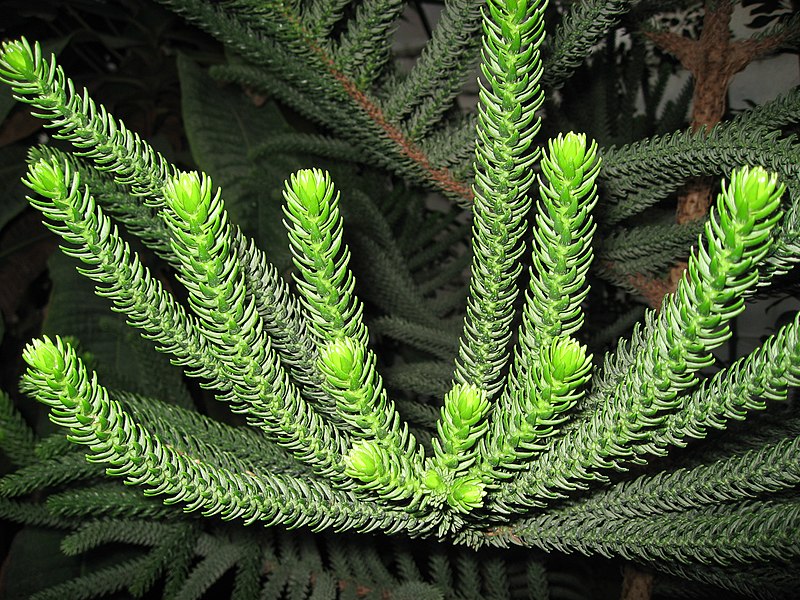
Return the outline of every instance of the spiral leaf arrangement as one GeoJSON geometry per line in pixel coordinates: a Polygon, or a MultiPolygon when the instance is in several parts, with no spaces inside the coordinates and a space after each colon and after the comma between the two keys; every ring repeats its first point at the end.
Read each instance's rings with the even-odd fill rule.
{"type": "MultiPolygon", "coordinates": [[[[730,336],[730,320],[744,310],[744,299],[760,282],[782,213],[783,182],[762,166],[743,166],[730,172],[678,286],[599,370],[580,341],[595,226],[591,211],[599,201],[596,180],[602,168],[596,144],[580,133],[561,134],[540,149],[532,143],[539,129],[545,3],[539,0],[489,0],[482,12],[482,83],[477,121],[470,285],[452,382],[442,401],[429,449],[416,438],[384,386],[356,290],[337,192],[329,173],[316,169],[299,170],[284,185],[284,221],[295,268],[294,286],[284,281],[262,252],[229,221],[222,191],[203,173],[179,171],[84,94],[79,96],[59,66],[24,39],[2,44],[0,78],[63,138],[77,147],[76,158],[41,151],[33,156],[25,182],[33,193],[29,200],[105,298],[141,333],[246,420],[283,459],[255,470],[223,468],[208,457],[176,452],[108,393],[65,339],[42,337],[26,347],[25,391],[50,408],[50,418],[110,474],[187,510],[252,523],[436,535],[475,546],[510,542],[681,563],[712,558],[725,562],[797,557],[800,552],[796,499],[749,499],[761,491],[785,492],[797,484],[797,475],[777,476],[760,454],[742,479],[731,461],[685,469],[680,476],[645,475],[633,482],[611,483],[609,472],[633,467],[786,397],[788,387],[800,384],[800,350],[797,317],[746,358],[708,378],[702,370],[715,362],[711,353],[730,336]],[[145,241],[166,256],[189,296],[185,305],[166,291],[125,241],[75,166],[91,164],[142,199],[150,218],[127,213],[145,241]],[[708,523],[727,533],[745,526],[757,532],[750,541],[709,533],[708,523]],[[522,310],[516,303],[526,252],[524,239],[532,239],[522,310]],[[530,230],[525,220],[535,206],[530,230]]],[[[367,86],[377,65],[355,66],[343,52],[337,64],[367,86]]],[[[797,444],[777,444],[768,451],[775,462],[788,464],[797,444]]],[[[314,28],[324,31],[337,15],[316,11],[314,28]]],[[[363,19],[383,22],[365,7],[363,19]]]]}

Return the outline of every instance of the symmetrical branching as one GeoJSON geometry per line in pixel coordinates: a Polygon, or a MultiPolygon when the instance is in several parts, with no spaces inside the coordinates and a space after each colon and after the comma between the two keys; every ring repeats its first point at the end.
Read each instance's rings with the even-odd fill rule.
{"type": "MultiPolygon", "coordinates": [[[[731,336],[731,324],[755,289],[799,260],[797,142],[774,131],[765,115],[751,115],[752,131],[742,132],[746,116],[703,137],[682,133],[604,151],[582,133],[566,132],[537,147],[544,81],[556,86],[631,2],[587,2],[566,16],[547,60],[543,59],[545,1],[489,0],[484,4],[448,1],[441,26],[409,77],[390,76],[383,97],[372,92],[385,81],[391,31],[404,3],[393,0],[364,1],[348,14],[348,2],[227,1],[213,7],[188,0],[167,2],[191,14],[253,64],[219,68],[230,78],[257,86],[279,80],[280,95],[358,145],[357,154],[472,203],[471,250],[428,268],[443,248],[460,240],[467,229],[450,216],[398,225],[400,242],[389,225],[397,195],[379,205],[318,169],[296,170],[283,189],[283,212],[295,284],[284,281],[266,253],[231,222],[221,191],[206,173],[180,171],[73,85],[60,68],[24,39],[2,44],[0,78],[76,151],[41,148],[30,153],[29,200],[102,296],[150,341],[254,428],[245,431],[138,396],[105,389],[71,344],[58,337],[33,340],[25,350],[24,390],[50,409],[50,418],[106,472],[188,511],[268,524],[436,535],[472,545],[518,543],[666,563],[677,573],[684,563],[771,563],[798,556],[797,438],[774,440],[713,462],[610,483],[609,471],[633,468],[784,398],[800,381],[800,322],[797,318],[740,360],[710,376],[714,350],[731,336]],[[723,170],[727,177],[676,290],[598,368],[581,339],[593,256],[594,215],[610,224],[639,213],[678,185],[678,177],[723,170]],[[482,66],[471,189],[448,170],[464,154],[464,121],[440,123],[471,60],[469,35],[480,21],[482,66]],[[186,294],[171,294],[122,237],[115,220],[168,261],[186,294]],[[375,351],[369,330],[437,358],[427,362],[385,357],[375,351]],[[466,284],[459,276],[471,259],[465,317],[452,316],[466,284]],[[397,310],[368,324],[370,304],[397,310]],[[433,390],[443,399],[436,409],[417,400],[433,390]],[[358,235],[349,211],[375,236],[358,235]],[[354,275],[360,253],[370,268],[354,275]],[[364,282],[387,288],[363,295],[364,282]],[[307,76],[313,100],[299,94],[307,76]]],[[[12,501],[40,487],[94,480],[99,470],[54,442],[37,446],[6,396],[0,396],[0,445],[16,464],[38,451],[38,461],[0,480],[0,512],[26,522],[61,524],[64,517],[87,514],[100,497],[108,514],[139,518],[170,515],[168,509],[111,486],[98,486],[49,496],[50,516],[12,501]]],[[[631,274],[653,271],[671,261],[700,226],[640,228],[605,239],[601,271],[622,282],[631,274]],[[676,243],[657,239],[666,233],[683,236],[676,243]]],[[[199,542],[192,526],[138,523],[127,538],[102,521],[80,530],[64,541],[70,553],[91,547],[98,539],[154,546],[154,552],[111,573],[146,572],[133,587],[144,590],[180,545],[199,542]]],[[[208,573],[220,573],[243,560],[242,547],[224,544],[204,554],[208,573]]],[[[791,121],[799,112],[789,96],[764,112],[791,121]]],[[[250,153],[260,161],[283,142],[277,137],[250,153]]],[[[321,154],[349,153],[341,140],[326,140],[321,154]]],[[[199,594],[208,580],[198,574],[188,577],[199,594]]],[[[179,557],[187,572],[193,554],[187,550],[179,557]]],[[[236,589],[258,589],[243,575],[236,589]]],[[[322,138],[308,136],[299,145],[318,144],[322,138]]]]}

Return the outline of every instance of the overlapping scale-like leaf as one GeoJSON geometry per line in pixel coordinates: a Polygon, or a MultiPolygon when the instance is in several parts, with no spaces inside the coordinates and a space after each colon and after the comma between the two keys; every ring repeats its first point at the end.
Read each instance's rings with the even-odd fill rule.
{"type": "Polygon", "coordinates": [[[146,495],[166,495],[165,503],[183,503],[185,511],[202,510],[206,515],[219,514],[226,519],[242,518],[246,523],[258,520],[268,523],[281,523],[292,526],[309,525],[313,527],[361,527],[373,520],[374,508],[327,488],[321,484],[268,473],[236,473],[209,464],[198,458],[178,453],[135,421],[117,402],[109,399],[107,392],[85,368],[72,347],[58,338],[51,340],[45,337],[28,345],[23,356],[30,367],[23,379],[26,389],[40,401],[51,408],[50,417],[55,424],[68,429],[71,442],[88,446],[90,460],[107,464],[108,475],[124,477],[129,484],[146,486],[146,495]]]}
{"type": "Polygon", "coordinates": [[[247,410],[250,418],[303,461],[319,472],[341,480],[346,440],[345,435],[323,419],[304,399],[288,376],[263,329],[252,298],[246,296],[241,268],[231,248],[231,231],[219,192],[212,194],[211,179],[196,173],[181,173],[165,186],[164,195],[167,206],[164,216],[172,232],[174,252],[181,260],[180,278],[189,291],[189,301],[199,318],[200,330],[212,353],[223,365],[232,382],[233,393],[239,399],[247,399],[250,405],[247,410]]]}

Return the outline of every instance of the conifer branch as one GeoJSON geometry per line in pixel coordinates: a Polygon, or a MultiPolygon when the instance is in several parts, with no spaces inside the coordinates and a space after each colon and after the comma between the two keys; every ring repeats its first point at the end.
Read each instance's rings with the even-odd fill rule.
{"type": "Polygon", "coordinates": [[[59,529],[66,529],[70,528],[75,524],[72,519],[54,514],[49,509],[45,504],[37,503],[23,502],[0,497],[0,516],[5,520],[20,524],[59,529]]]}
{"type": "Polygon", "coordinates": [[[15,407],[9,395],[4,391],[0,390],[0,450],[13,463],[21,466],[28,462],[29,458],[34,454],[35,438],[33,431],[27,424],[22,416],[15,407]]]}
{"type": "Polygon", "coordinates": [[[729,419],[744,419],[748,411],[764,409],[766,405],[765,400],[780,401],[787,398],[787,387],[800,384],[800,317],[796,317],[794,321],[766,340],[763,345],[748,356],[738,360],[727,369],[706,380],[684,400],[684,409],[678,413],[668,415],[654,435],[650,444],[664,448],[668,444],[682,445],[687,437],[703,438],[709,427],[722,428],[729,419]]]}
{"type": "Polygon", "coordinates": [[[347,337],[353,338],[362,344],[366,344],[368,335],[362,320],[362,306],[354,293],[355,280],[349,268],[350,251],[342,239],[343,225],[338,206],[339,194],[333,185],[328,174],[317,170],[302,170],[292,175],[284,190],[286,224],[294,263],[300,273],[295,277],[303,306],[310,317],[310,328],[318,346],[324,345],[327,341],[347,337]]]}
{"type": "Polygon", "coordinates": [[[164,504],[143,494],[140,490],[121,485],[117,482],[105,482],[96,485],[75,488],[48,496],[46,503],[47,510],[59,517],[67,518],[73,526],[75,518],[103,518],[101,517],[156,519],[175,519],[180,517],[180,513],[172,506],[164,504]]]}
{"type": "Polygon", "coordinates": [[[796,532],[800,524],[800,505],[794,500],[777,501],[756,501],[685,511],[681,513],[629,519],[610,519],[605,515],[593,515],[587,518],[567,518],[563,520],[548,514],[536,522],[534,527],[515,532],[516,539],[525,544],[563,551],[577,550],[586,554],[618,555],[635,560],[688,563],[698,561],[703,563],[724,565],[741,562],[777,560],[784,561],[796,557],[800,551],[796,542],[796,532]]]}
{"type": "Polygon", "coordinates": [[[354,0],[311,0],[308,5],[303,14],[303,20],[306,22],[309,29],[317,38],[323,38],[327,36],[335,24],[340,20],[345,9],[354,0]]]}
{"type": "Polygon", "coordinates": [[[432,440],[434,456],[426,462],[425,484],[431,491],[432,497],[440,502],[445,500],[450,507],[459,512],[465,513],[482,506],[485,493],[485,487],[481,479],[469,470],[478,455],[478,444],[487,431],[487,423],[485,418],[490,406],[485,391],[472,385],[461,384],[455,386],[445,397],[444,404],[437,423],[438,436],[432,440]]]}
{"type": "Polygon", "coordinates": [[[365,90],[376,80],[389,57],[392,34],[406,4],[406,0],[378,0],[359,5],[353,18],[348,21],[346,30],[340,37],[332,59],[341,73],[353,82],[358,89],[365,90]]]}
{"type": "MultiPolygon", "coordinates": [[[[292,291],[265,254],[232,223],[207,174],[180,172],[71,83],[59,66],[23,39],[0,48],[0,78],[77,151],[34,150],[26,183],[39,196],[30,200],[115,310],[257,429],[243,429],[127,392],[109,393],[62,338],[34,340],[25,350],[24,390],[50,408],[50,420],[67,430],[67,441],[51,437],[39,443],[0,394],[0,440],[22,467],[0,480],[0,517],[74,530],[76,520],[110,519],[80,528],[64,545],[72,553],[116,541],[147,547],[141,559],[53,589],[82,595],[85,581],[118,590],[121,576],[131,594],[143,594],[166,572],[165,596],[199,596],[231,568],[234,598],[277,597],[292,580],[301,587],[323,556],[297,537],[234,535],[201,534],[201,520],[178,520],[167,504],[251,523],[431,535],[474,546],[511,543],[617,556],[676,572],[695,563],[775,565],[798,561],[798,429],[761,422],[731,445],[715,442],[680,468],[621,480],[590,492],[590,484],[610,483],[609,470],[625,471],[787,397],[800,383],[800,315],[748,355],[710,377],[705,375],[748,295],[799,260],[800,188],[797,139],[779,130],[800,117],[797,91],[699,136],[686,131],[603,151],[603,175],[597,146],[578,133],[557,135],[542,158],[535,144],[544,85],[559,87],[634,2],[599,0],[570,5],[544,61],[544,0],[448,0],[442,21],[409,78],[387,72],[391,32],[402,10],[403,0],[223,0],[162,0],[211,32],[246,63],[215,68],[218,76],[264,89],[330,129],[337,139],[305,136],[281,147],[365,162],[440,191],[473,208],[471,256],[458,210],[438,213],[420,195],[408,200],[405,182],[380,198],[354,189],[341,209],[349,221],[346,244],[337,190],[324,170],[300,170],[286,183],[284,212],[298,293],[292,291]],[[641,212],[691,176],[732,170],[676,291],[606,358],[603,374],[592,374],[592,358],[578,337],[584,318],[598,176],[609,201],[601,218],[609,225],[641,212]],[[118,234],[112,215],[174,267],[189,296],[183,304],[163,289],[118,234]],[[443,119],[471,59],[480,15],[483,74],[477,116],[443,119]],[[518,297],[530,188],[539,172],[527,295],[518,297]],[[370,343],[364,312],[380,314],[372,331],[405,345],[400,355],[385,355],[370,343]],[[99,467],[147,491],[90,482],[99,467]],[[8,500],[43,489],[50,494],[39,505],[8,500]],[[467,188],[466,153],[474,148],[474,187],[467,188]],[[468,260],[471,264],[466,316],[460,310],[468,260]],[[52,487],[81,481],[83,486],[52,493],[52,487]],[[588,492],[556,504],[576,489],[588,492]]],[[[437,593],[410,558],[400,559],[401,582],[374,551],[346,552],[338,541],[323,553],[332,569],[319,571],[302,593],[325,594],[356,581],[426,598],[437,593]]],[[[667,233],[683,236],[701,226],[636,227],[614,235],[600,249],[606,278],[629,285],[676,256],[688,241],[655,239],[667,233]]],[[[507,573],[501,562],[488,560],[480,576],[474,560],[433,558],[426,575],[457,595],[505,593],[518,577],[527,576],[529,590],[547,591],[541,568],[507,573]]],[[[638,86],[647,69],[615,71],[605,91],[638,86]]],[[[666,70],[646,87],[646,122],[659,120],[647,93],[662,94],[666,70]]],[[[338,181],[345,189],[380,179],[361,172],[338,181]]],[[[266,159],[280,138],[236,157],[266,159]]],[[[615,104],[626,114],[633,110],[633,92],[615,104]]]]}
{"type": "Polygon", "coordinates": [[[466,319],[456,362],[455,381],[484,389],[491,400],[502,386],[501,374],[508,360],[512,306],[517,294],[516,280],[521,270],[519,258],[523,250],[520,237],[525,228],[524,218],[530,207],[527,189],[534,179],[530,167],[538,156],[538,151],[528,153],[532,140],[539,128],[540,120],[534,113],[544,101],[540,86],[541,64],[538,49],[544,37],[543,17],[544,5],[537,0],[506,3],[490,1],[484,13],[483,61],[482,68],[489,84],[481,84],[475,168],[475,198],[473,210],[473,261],[466,319]]]}
{"type": "Polygon", "coordinates": [[[676,190],[686,178],[704,175],[717,175],[721,171],[736,169],[744,163],[762,166],[778,173],[792,193],[793,198],[800,198],[800,191],[796,184],[798,173],[796,158],[798,154],[797,142],[792,138],[782,138],[775,130],[743,128],[735,122],[720,124],[705,135],[684,131],[632,144],[622,148],[609,150],[603,153],[603,170],[602,179],[607,200],[612,203],[603,213],[602,219],[605,224],[613,224],[641,211],[676,190]]]}
{"type": "Polygon", "coordinates": [[[210,354],[219,361],[231,381],[235,398],[249,400],[248,417],[319,473],[341,482],[346,441],[346,435],[324,421],[302,397],[282,366],[280,358],[272,348],[271,340],[265,336],[253,299],[245,296],[243,274],[230,245],[232,233],[219,191],[212,196],[211,181],[207,176],[200,177],[195,173],[184,173],[169,181],[163,190],[167,207],[164,216],[173,234],[173,248],[181,263],[181,280],[189,290],[189,302],[198,317],[198,329],[206,341],[210,354]]]}
{"type": "Polygon", "coordinates": [[[69,244],[65,249],[90,267],[81,271],[97,283],[98,294],[110,298],[118,310],[127,316],[131,325],[142,330],[144,336],[156,342],[160,350],[173,354],[177,364],[188,368],[190,374],[210,379],[223,392],[229,388],[228,379],[218,361],[214,360],[206,350],[206,344],[199,335],[195,320],[169,295],[119,236],[111,221],[97,205],[88,190],[81,191],[79,175],[71,171],[67,163],[62,165],[43,159],[31,166],[25,183],[41,197],[28,199],[31,205],[42,212],[47,219],[47,226],[69,244]]]}
{"type": "MultiPolygon", "coordinates": [[[[547,514],[565,518],[605,517],[611,519],[635,518],[679,513],[687,510],[745,501],[768,493],[792,489],[800,480],[800,471],[796,459],[800,443],[800,437],[786,439],[708,464],[643,476],[598,492],[578,503],[573,503],[563,508],[551,508],[547,514]]],[[[519,527],[524,530],[540,527],[542,517],[535,517],[511,528],[513,532],[519,527]]]]}
{"type": "MultiPolygon", "coordinates": [[[[558,489],[582,489],[586,485],[580,480],[604,478],[596,468],[610,468],[637,457],[637,446],[650,438],[652,428],[658,431],[669,414],[682,412],[678,393],[697,385],[697,370],[713,362],[710,351],[730,335],[727,321],[744,309],[741,295],[756,284],[758,276],[756,266],[764,257],[770,245],[770,234],[779,216],[779,200],[785,188],[764,170],[757,168],[735,171],[729,184],[718,197],[716,208],[706,226],[704,243],[692,254],[686,276],[682,279],[675,294],[666,298],[646,341],[613,386],[605,389],[607,396],[602,406],[553,444],[529,471],[497,492],[497,501],[529,503],[534,498],[559,497],[558,489]]],[[[653,452],[657,448],[646,445],[641,451],[653,452]]]]}
{"type": "Polygon", "coordinates": [[[380,378],[375,369],[375,355],[361,341],[348,337],[340,337],[327,343],[320,352],[319,367],[324,377],[324,387],[336,403],[339,416],[354,429],[354,434],[364,440],[351,448],[346,460],[347,473],[366,484],[366,489],[375,489],[382,498],[393,500],[408,500],[408,509],[417,509],[423,493],[419,474],[422,470],[422,451],[395,409],[394,403],[388,400],[380,378]],[[392,474],[390,479],[384,478],[384,469],[392,474]]]}
{"type": "Polygon", "coordinates": [[[290,452],[266,439],[257,429],[234,427],[189,410],[151,398],[125,392],[113,391],[109,395],[115,400],[139,422],[147,423],[148,429],[177,451],[192,455],[202,455],[215,465],[238,471],[257,470],[264,464],[269,464],[272,471],[300,477],[312,477],[313,472],[293,458],[290,452]]]}
{"type": "Polygon", "coordinates": [[[595,229],[590,212],[596,202],[596,188],[594,182],[599,170],[599,163],[596,159],[596,145],[593,141],[588,147],[584,136],[570,133],[549,142],[549,152],[542,158],[541,167],[546,180],[539,182],[540,199],[534,230],[533,266],[530,271],[531,282],[526,297],[520,334],[519,376],[524,378],[526,365],[530,364],[537,350],[546,346],[555,338],[568,336],[579,330],[583,323],[583,314],[580,306],[587,294],[586,275],[592,260],[591,242],[595,229]]]}
{"type": "Polygon", "coordinates": [[[582,64],[593,48],[619,20],[636,2],[632,0],[591,0],[571,4],[556,31],[552,44],[552,50],[544,59],[544,73],[542,83],[549,88],[559,88],[576,68],[582,64]]]}
{"type": "MultiPolygon", "coordinates": [[[[109,475],[125,477],[127,483],[147,486],[146,495],[165,495],[167,504],[182,502],[186,511],[202,509],[205,515],[218,514],[227,519],[242,518],[246,522],[261,521],[299,526],[371,529],[388,525],[390,529],[402,525],[387,513],[379,517],[374,508],[331,490],[320,483],[261,472],[236,473],[213,466],[201,459],[176,452],[130,417],[86,369],[71,347],[58,338],[53,341],[46,337],[29,344],[23,356],[30,366],[24,377],[24,384],[38,400],[51,408],[50,418],[53,422],[68,429],[71,442],[90,447],[90,461],[110,464],[106,471],[109,475]]],[[[406,518],[403,525],[411,522],[406,518]]]]}
{"type": "MultiPolygon", "coordinates": [[[[383,105],[388,120],[395,122],[408,121],[404,127],[412,139],[421,141],[449,107],[460,90],[469,70],[477,59],[479,47],[477,35],[481,24],[481,3],[468,0],[446,0],[436,28],[410,73],[387,91],[383,105]]],[[[475,136],[472,130],[470,137],[475,136]]]]}
{"type": "MultiPolygon", "coordinates": [[[[19,41],[4,43],[0,49],[0,80],[9,84],[20,101],[28,103],[40,111],[33,114],[52,121],[45,126],[59,129],[55,137],[68,140],[78,149],[88,148],[76,154],[91,159],[98,169],[111,172],[119,185],[129,185],[133,194],[143,197],[151,215],[163,206],[162,189],[169,178],[178,172],[135,133],[130,132],[122,122],[112,118],[102,106],[97,106],[84,89],[83,95],[76,94],[72,81],[67,78],[52,56],[47,60],[42,57],[41,49],[38,43],[32,47],[24,38],[19,41]]],[[[297,321],[273,322],[266,320],[266,328],[280,337],[302,335],[302,327],[297,321]]],[[[267,289],[276,290],[276,294],[288,295],[285,282],[278,278],[268,282],[267,289]]],[[[242,263],[246,265],[260,262],[263,258],[242,257],[242,263]]],[[[259,274],[277,277],[277,271],[264,270],[259,274]]],[[[246,240],[240,240],[237,246],[241,248],[248,246],[246,240]]],[[[138,222],[143,218],[141,214],[135,217],[138,222]]],[[[272,312],[268,309],[261,312],[267,315],[272,312]]]]}
{"type": "Polygon", "coordinates": [[[69,454],[49,460],[30,464],[0,478],[0,496],[10,498],[26,495],[42,488],[54,487],[95,477],[102,476],[103,472],[95,464],[87,463],[85,456],[81,453],[71,452],[69,454]]]}
{"type": "Polygon", "coordinates": [[[577,403],[582,394],[579,388],[588,380],[591,361],[584,348],[568,336],[580,328],[583,320],[579,306],[588,291],[584,280],[591,260],[590,242],[594,229],[589,212],[595,202],[594,180],[598,170],[595,144],[587,148],[585,137],[571,133],[550,142],[548,155],[542,159],[542,169],[547,181],[540,181],[540,200],[534,230],[533,266],[530,270],[530,287],[527,293],[513,363],[488,435],[483,444],[479,469],[486,479],[504,479],[511,476],[504,470],[519,468],[536,451],[544,448],[540,439],[553,435],[556,427],[565,420],[564,414],[577,403]]]}
{"type": "Polygon", "coordinates": [[[296,65],[295,74],[307,69],[312,70],[305,79],[320,81],[317,89],[330,92],[316,95],[317,108],[325,111],[324,124],[345,137],[353,136],[365,151],[369,151],[374,160],[396,172],[422,179],[448,196],[468,205],[472,198],[472,192],[464,182],[458,180],[445,168],[435,167],[414,141],[388,119],[379,101],[360,88],[359,84],[341,70],[335,59],[334,50],[328,42],[318,39],[302,20],[298,13],[277,0],[261,3],[256,8],[244,0],[225,2],[224,10],[211,7],[198,0],[161,0],[176,11],[185,14],[188,19],[193,20],[255,64],[263,67],[296,65]],[[258,33],[274,34],[294,55],[286,61],[275,61],[273,56],[260,41],[258,33]],[[260,30],[253,34],[248,25],[260,30]],[[381,150],[375,151],[376,139],[381,150]],[[341,108],[344,100],[349,108],[341,108]]]}

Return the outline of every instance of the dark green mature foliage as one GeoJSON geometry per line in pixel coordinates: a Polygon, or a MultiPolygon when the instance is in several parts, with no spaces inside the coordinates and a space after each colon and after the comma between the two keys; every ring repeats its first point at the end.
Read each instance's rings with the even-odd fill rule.
{"type": "Polygon", "coordinates": [[[800,550],[797,426],[779,430],[752,414],[782,401],[800,381],[800,319],[796,316],[748,355],[711,375],[715,349],[726,341],[746,299],[798,261],[798,143],[780,130],[800,114],[796,92],[754,109],[704,135],[678,132],[611,149],[571,131],[540,142],[540,109],[548,92],[560,87],[630,6],[623,2],[580,2],[565,12],[553,36],[546,34],[544,1],[447,2],[434,35],[410,75],[391,70],[390,36],[403,2],[231,1],[218,4],[180,0],[165,3],[217,36],[235,56],[213,75],[269,94],[326,128],[333,137],[292,134],[271,103],[258,109],[231,89],[217,89],[197,65],[179,59],[188,134],[200,171],[183,172],[74,86],[54,60],[24,38],[2,45],[0,76],[73,151],[39,146],[29,152],[29,200],[100,295],[163,354],[132,360],[153,375],[141,386],[108,372],[112,349],[88,356],[56,330],[71,319],[51,319],[51,333],[27,345],[22,390],[49,408],[50,420],[69,434],[36,440],[4,396],[0,442],[19,469],[0,480],[0,511],[10,520],[71,530],[61,547],[72,555],[111,542],[143,547],[121,561],[41,593],[39,597],[90,597],[123,589],[140,596],[162,579],[164,597],[199,598],[226,572],[234,572],[233,597],[499,597],[557,598],[539,565],[487,559],[481,570],[469,552],[435,555],[424,567],[401,546],[391,549],[256,527],[266,525],[434,538],[475,547],[510,544],[631,559],[655,569],[752,595],[779,597],[796,582],[789,574],[800,550]],[[625,286],[627,276],[656,273],[695,241],[683,280],[600,365],[582,341],[597,214],[604,228],[641,214],[694,175],[723,174],[727,178],[706,223],[682,227],[653,224],[616,230],[600,243],[601,276],[625,286]],[[765,437],[720,452],[711,441],[682,468],[680,448],[736,421],[750,421],[765,437]],[[469,232],[460,211],[427,209],[417,194],[367,168],[360,172],[340,160],[385,167],[396,176],[441,192],[472,216],[469,232]],[[242,420],[216,419],[199,414],[184,385],[161,359],[165,355],[242,420]],[[476,117],[452,117],[450,109],[479,48],[483,76],[476,117]],[[125,236],[134,236],[173,269],[177,282],[157,276],[125,236]],[[326,171],[273,153],[288,146],[292,152],[317,152],[326,171]],[[45,503],[15,499],[49,489],[45,503]],[[123,478],[128,488],[97,478],[123,478]],[[252,527],[225,528],[222,519],[252,527]]]}

